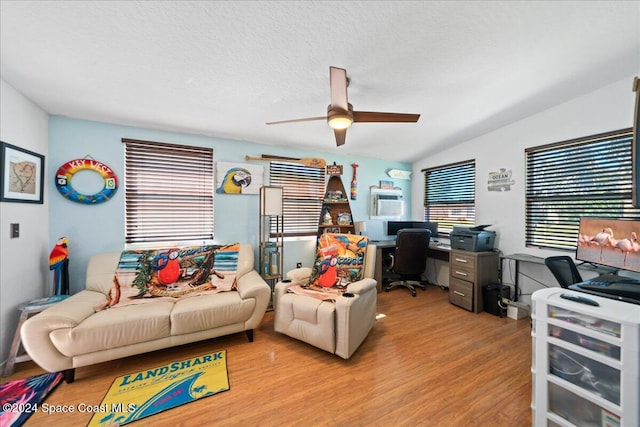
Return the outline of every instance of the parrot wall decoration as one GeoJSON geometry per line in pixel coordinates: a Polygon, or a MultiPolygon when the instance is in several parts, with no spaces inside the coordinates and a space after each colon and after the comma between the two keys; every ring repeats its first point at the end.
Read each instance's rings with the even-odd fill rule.
{"type": "Polygon", "coordinates": [[[220,186],[216,189],[216,193],[237,194],[242,194],[242,189],[248,187],[251,183],[251,173],[247,169],[236,167],[228,170],[220,186]]]}

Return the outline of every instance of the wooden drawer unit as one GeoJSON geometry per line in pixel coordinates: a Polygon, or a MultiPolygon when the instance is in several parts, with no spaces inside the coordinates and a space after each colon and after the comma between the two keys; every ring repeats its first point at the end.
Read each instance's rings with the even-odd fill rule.
{"type": "Polygon", "coordinates": [[[450,279],[449,288],[450,302],[467,310],[473,311],[473,287],[472,283],[461,280],[451,277],[450,279]]]}
{"type": "Polygon", "coordinates": [[[483,311],[482,287],[491,283],[498,283],[498,254],[495,252],[470,252],[458,250],[451,250],[450,257],[450,275],[449,298],[451,303],[476,313],[483,311]]]}
{"type": "Polygon", "coordinates": [[[475,257],[473,252],[466,252],[458,250],[451,250],[450,261],[452,267],[466,268],[475,269],[477,257],[475,257]]]}

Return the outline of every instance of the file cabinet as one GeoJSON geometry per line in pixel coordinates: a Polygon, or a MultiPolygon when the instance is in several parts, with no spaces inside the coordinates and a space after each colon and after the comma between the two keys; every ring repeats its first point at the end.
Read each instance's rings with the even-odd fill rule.
{"type": "Polygon", "coordinates": [[[450,255],[449,299],[451,303],[467,310],[478,313],[483,311],[482,286],[492,283],[498,283],[498,254],[495,252],[471,252],[459,250],[451,250],[450,255]]]}

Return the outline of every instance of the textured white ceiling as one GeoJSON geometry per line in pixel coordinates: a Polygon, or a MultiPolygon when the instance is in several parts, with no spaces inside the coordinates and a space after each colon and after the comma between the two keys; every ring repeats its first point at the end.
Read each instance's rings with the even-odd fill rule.
{"type": "Polygon", "coordinates": [[[51,114],[293,147],[332,153],[353,154],[411,162],[455,143],[460,143],[599,88],[640,71],[640,2],[501,1],[224,1],[67,1],[0,1],[0,77],[51,114]],[[264,122],[325,115],[329,100],[329,69],[331,65],[346,68],[350,78],[349,99],[355,110],[418,113],[422,115],[418,124],[389,124],[355,123],[348,131],[346,145],[336,148],[332,131],[324,121],[266,126],[264,122]]]}

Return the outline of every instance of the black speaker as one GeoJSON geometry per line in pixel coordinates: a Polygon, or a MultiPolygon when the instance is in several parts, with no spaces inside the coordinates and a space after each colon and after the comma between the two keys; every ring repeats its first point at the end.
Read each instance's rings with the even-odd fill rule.
{"type": "Polygon", "coordinates": [[[506,316],[507,310],[507,305],[502,302],[502,298],[510,298],[510,287],[498,284],[488,284],[483,287],[483,297],[484,311],[497,316],[502,317],[506,316]]]}

